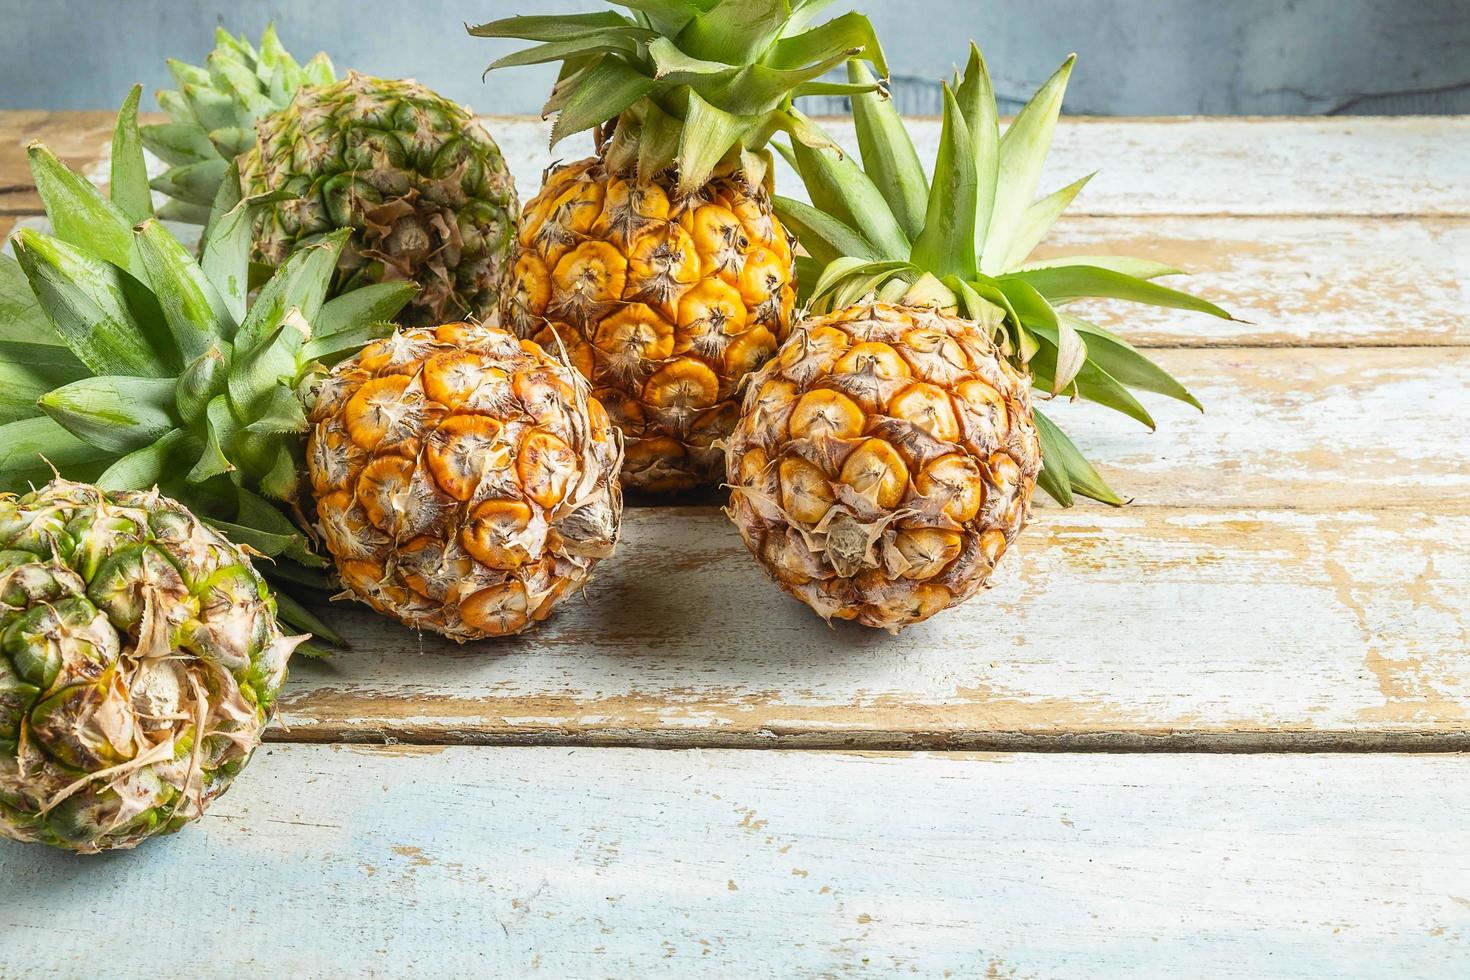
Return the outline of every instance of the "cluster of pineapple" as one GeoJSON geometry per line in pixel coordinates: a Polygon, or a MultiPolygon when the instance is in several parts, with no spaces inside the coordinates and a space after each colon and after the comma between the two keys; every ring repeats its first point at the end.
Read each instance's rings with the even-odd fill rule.
{"type": "Polygon", "coordinates": [[[129,846],[195,818],[243,765],[269,717],[291,650],[341,639],[293,594],[335,588],[390,617],[462,642],[517,633],[544,619],[616,548],[624,487],[649,493],[728,484],[730,518],[773,580],[822,615],[898,631],[975,594],[1026,523],[1037,482],[1055,498],[1120,502],[1068,438],[1032,404],[1032,394],[1093,400],[1153,425],[1132,388],[1193,401],[1180,384],[1121,339],[1064,308],[1078,297],[1109,297],[1225,315],[1218,307],[1151,281],[1176,269],[1118,256],[1027,262],[1030,254],[1085,181],[1034,199],[1070,67],[1070,59],[1002,134],[989,77],[977,49],[945,92],[938,159],[927,174],[879,79],[888,71],[869,21],[855,12],[812,26],[823,0],[663,0],[589,14],[511,17],[470,31],[535,43],[490,67],[562,62],[547,108],[555,141],[592,129],[596,155],[551,169],[523,211],[497,145],[470,113],[412,82],[336,74],[324,55],[299,65],[269,29],[258,46],[222,33],[205,67],[171,63],[178,89],[158,94],[170,122],[140,128],[136,88],[117,119],[107,196],[36,144],[29,158],[53,231],[21,230],[12,247],[36,303],[0,340],[0,521],[0,832],[80,851],[129,846]],[[794,101],[812,93],[851,98],[859,153],[844,152],[794,101]],[[773,193],[773,146],[804,182],[810,205],[773,193]],[[205,226],[197,255],[171,235],[165,220],[205,226]],[[170,167],[150,182],[144,147],[170,167]]]}

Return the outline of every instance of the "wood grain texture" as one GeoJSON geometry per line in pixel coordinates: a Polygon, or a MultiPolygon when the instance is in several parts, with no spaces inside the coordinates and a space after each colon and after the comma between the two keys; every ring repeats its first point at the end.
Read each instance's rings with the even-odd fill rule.
{"type": "Polygon", "coordinates": [[[116,116],[115,112],[98,111],[76,112],[0,111],[0,215],[38,214],[42,209],[27,165],[26,150],[32,140],[42,140],[64,163],[91,176],[100,161],[106,158],[116,116]]]}
{"type": "MultiPolygon", "coordinates": [[[[1094,170],[1101,171],[1075,204],[1077,213],[1107,215],[1211,214],[1330,215],[1470,215],[1470,119],[1460,117],[1342,118],[1065,119],[1059,124],[1042,185],[1056,188],[1094,170]]],[[[0,112],[0,189],[0,213],[33,213],[40,210],[24,161],[24,143],[40,137],[71,162],[86,165],[94,154],[100,161],[112,124],[111,113],[0,112]]],[[[504,152],[524,199],[535,193],[542,170],[556,158],[571,160],[591,152],[586,135],[569,138],[552,153],[547,147],[551,124],[522,117],[488,117],[485,122],[504,152]]],[[[912,133],[925,164],[931,163],[940,128],[937,119],[912,120],[912,133]]],[[[856,146],[849,121],[829,120],[823,122],[843,145],[856,146]]],[[[779,163],[778,183],[785,193],[800,196],[799,182],[779,163]]]]}
{"type": "Polygon", "coordinates": [[[1144,399],[1159,427],[1154,433],[1125,417],[1088,403],[1042,403],[1122,494],[1141,503],[1189,506],[1355,507],[1459,505],[1470,499],[1470,431],[1462,421],[1470,412],[1470,350],[1463,348],[1389,348],[1343,349],[1207,349],[1154,351],[1158,361],[1190,388],[1206,408],[1203,414],[1184,404],[1160,398],[1144,399]]]}
{"type": "Polygon", "coordinates": [[[1392,218],[1090,217],[1064,217],[1035,256],[1119,254],[1151,259],[1183,268],[1193,275],[1160,280],[1224,304],[1240,322],[1128,304],[1078,303],[1079,316],[1097,311],[1097,318],[1142,347],[1224,344],[1279,346],[1467,344],[1470,333],[1470,222],[1460,218],[1392,218]]]}
{"type": "Polygon", "coordinates": [[[456,748],[437,751],[290,746],[265,750],[204,819],[171,839],[91,860],[0,841],[0,873],[16,897],[0,905],[8,976],[94,976],[109,940],[81,922],[187,923],[148,930],[146,954],[108,956],[108,977],[153,980],[162,962],[183,976],[442,977],[1120,977],[1187,975],[1225,978],[1458,977],[1470,972],[1470,760],[1463,756],[1298,757],[909,755],[456,748]]]}
{"type": "MultiPolygon", "coordinates": [[[[1042,179],[1044,193],[1095,171],[1099,172],[1073,205],[1074,213],[1097,215],[1470,215],[1470,117],[1352,118],[1195,118],[1139,119],[1071,118],[1060,121],[1042,179]]],[[[554,154],[546,149],[551,123],[495,116],[486,122],[505,153],[523,197],[530,197],[554,154]]],[[[932,165],[941,127],[937,119],[911,120],[909,128],[924,166],[932,165]]],[[[556,148],[554,157],[570,160],[590,154],[590,139],[584,135],[569,138],[556,148]]],[[[822,120],[822,125],[846,148],[858,146],[849,120],[822,120]]],[[[785,195],[804,197],[800,182],[779,158],[776,184],[785,195]]]]}
{"type": "Polygon", "coordinates": [[[602,565],[584,601],[571,601],[539,631],[518,639],[456,648],[353,611],[342,620],[357,648],[326,665],[296,661],[274,738],[314,741],[562,741],[649,745],[1096,748],[1445,747],[1469,743],[1470,699],[1470,513],[1428,515],[1414,510],[1316,513],[1137,509],[1046,511],[1005,559],[991,591],[897,637],[847,624],[829,627],[766,580],[717,510],[630,510],[618,556],[602,565]]]}

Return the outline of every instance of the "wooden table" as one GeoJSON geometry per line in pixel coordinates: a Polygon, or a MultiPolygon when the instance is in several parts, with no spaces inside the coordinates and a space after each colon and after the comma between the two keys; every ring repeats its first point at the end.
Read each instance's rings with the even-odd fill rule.
{"type": "MultiPolygon", "coordinates": [[[[1155,398],[1156,434],[1093,406],[1061,406],[1071,432],[1133,503],[1121,510],[1043,506],[989,594],[897,638],[821,621],[768,585],[715,505],[631,508],[622,547],[587,593],[531,637],[461,650],[349,612],[356,649],[329,664],[297,663],[270,744],[205,819],[173,838],[95,860],[0,845],[0,973],[156,977],[162,963],[189,975],[889,976],[1467,976],[1470,968],[1470,542],[1470,119],[1072,120],[1059,129],[1049,185],[1102,169],[1047,248],[1155,256],[1196,270],[1191,287],[1249,322],[1101,307],[1097,314],[1155,354],[1203,399],[1205,415],[1155,398]]],[[[37,220],[22,144],[41,134],[72,162],[100,175],[106,115],[0,114],[0,230],[37,220]]],[[[540,122],[490,119],[528,197],[548,160],[540,122]]]]}

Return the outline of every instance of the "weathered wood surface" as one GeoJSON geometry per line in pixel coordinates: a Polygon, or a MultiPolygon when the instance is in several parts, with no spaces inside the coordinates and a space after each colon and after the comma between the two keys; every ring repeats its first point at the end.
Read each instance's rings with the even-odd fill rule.
{"type": "Polygon", "coordinates": [[[294,740],[557,741],[651,745],[1111,748],[1441,748],[1470,744],[1470,515],[1418,511],[1205,511],[1136,507],[1123,512],[1045,511],[1003,563],[994,587],[981,597],[894,637],[844,623],[831,629],[764,578],[723,516],[713,509],[629,511],[618,557],[604,564],[583,601],[572,601],[537,632],[519,639],[460,648],[353,613],[343,619],[358,648],[328,664],[296,663],[273,738],[294,740]]]}
{"type": "Polygon", "coordinates": [[[1470,766],[1466,756],[1346,756],[912,755],[456,748],[442,750],[285,746],[267,749],[201,823],[137,851],[88,860],[0,842],[0,875],[12,888],[0,911],[6,976],[94,976],[100,968],[119,980],[155,980],[161,967],[189,977],[282,976],[814,977],[914,975],[924,977],[1462,977],[1470,972],[1470,828],[1463,807],[1470,766]],[[128,951],[98,922],[153,924],[128,951]]]}
{"type": "Polygon", "coordinates": [[[26,148],[33,139],[43,141],[64,163],[90,174],[107,154],[116,114],[108,111],[71,112],[48,112],[36,110],[15,111],[0,111],[0,214],[9,216],[40,213],[41,205],[26,160],[26,148]]]}
{"type": "MultiPolygon", "coordinates": [[[[1322,119],[1065,119],[1059,125],[1043,183],[1060,186],[1095,170],[1100,172],[1077,202],[1077,213],[1109,215],[1226,214],[1312,215],[1470,214],[1470,180],[1466,179],[1470,148],[1470,119],[1457,117],[1353,118],[1322,119]]],[[[51,113],[0,111],[0,188],[0,214],[34,213],[40,209],[24,165],[24,145],[32,138],[43,138],[71,163],[85,164],[90,154],[101,160],[112,121],[109,113],[51,113]]],[[[524,198],[535,192],[540,173],[554,156],[546,147],[551,124],[519,117],[487,117],[486,124],[506,155],[524,198]]],[[[931,162],[939,131],[938,120],[914,120],[911,128],[922,158],[931,162]]],[[[559,145],[554,157],[568,159],[586,155],[591,142],[582,134],[559,145]]],[[[849,122],[823,121],[840,143],[855,147],[849,122]]],[[[782,180],[783,192],[797,194],[799,182],[782,180]]]]}

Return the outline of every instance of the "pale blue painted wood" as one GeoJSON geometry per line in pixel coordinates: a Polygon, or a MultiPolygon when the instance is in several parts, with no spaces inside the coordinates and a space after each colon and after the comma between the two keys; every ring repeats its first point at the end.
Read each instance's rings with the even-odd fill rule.
{"type": "Polygon", "coordinates": [[[1466,756],[849,755],[799,752],[461,748],[399,751],[317,746],[269,746],[199,824],[130,852],[85,859],[0,840],[0,975],[155,980],[160,976],[682,978],[872,976],[1362,978],[1470,976],[1470,761],[1466,756]]]}
{"type": "MultiPolygon", "coordinates": [[[[1242,0],[1228,4],[1210,0],[934,0],[869,0],[868,9],[890,53],[900,99],[910,111],[937,111],[931,83],[964,58],[964,40],[972,36],[984,43],[1002,100],[1012,105],[1036,88],[1070,50],[1082,54],[1068,98],[1069,111],[1105,114],[1470,112],[1470,20],[1463,0],[1242,0]]],[[[461,26],[515,13],[591,10],[598,0],[425,0],[363,4],[352,0],[282,3],[277,0],[0,0],[0,108],[110,108],[135,80],[154,87],[167,82],[162,60],[169,55],[196,61],[207,51],[215,24],[256,32],[274,17],[292,48],[307,53],[327,47],[340,64],[383,75],[411,76],[485,112],[520,113],[538,111],[553,74],[547,69],[520,69],[479,82],[482,67],[512,44],[468,38],[461,26]]]]}

